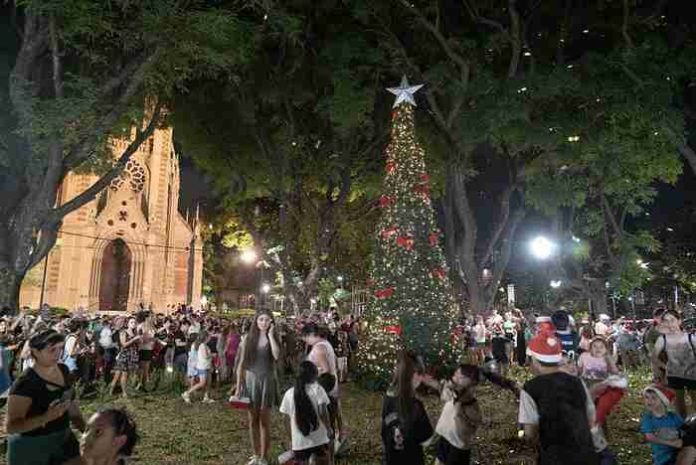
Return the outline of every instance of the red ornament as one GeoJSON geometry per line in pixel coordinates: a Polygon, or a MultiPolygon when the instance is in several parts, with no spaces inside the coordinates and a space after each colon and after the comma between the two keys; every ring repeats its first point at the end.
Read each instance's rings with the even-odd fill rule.
{"type": "Polygon", "coordinates": [[[438,245],[439,241],[440,232],[439,231],[435,231],[435,232],[430,233],[428,237],[430,246],[433,247],[437,245],[438,245]]]}
{"type": "Polygon", "coordinates": [[[424,198],[428,198],[430,194],[429,187],[426,183],[420,183],[413,186],[412,191],[417,194],[424,198]]]}
{"type": "Polygon", "coordinates": [[[441,281],[445,279],[446,275],[446,274],[445,270],[441,267],[440,267],[433,269],[431,273],[434,278],[437,278],[441,280],[441,281]]]}
{"type": "Polygon", "coordinates": [[[394,291],[394,287],[390,287],[385,289],[375,291],[375,297],[378,299],[382,299],[389,298],[393,295],[394,291]]]}
{"type": "Polygon", "coordinates": [[[388,207],[394,203],[394,199],[391,197],[387,195],[381,195],[379,199],[379,207],[384,208],[388,207]]]}
{"type": "Polygon", "coordinates": [[[426,173],[421,173],[419,177],[423,183],[428,183],[430,179],[430,176],[426,173]]]}
{"type": "Polygon", "coordinates": [[[402,327],[399,325],[389,325],[384,327],[385,332],[393,334],[400,336],[402,335],[402,327]]]}
{"type": "Polygon", "coordinates": [[[404,247],[406,250],[410,250],[413,248],[414,244],[414,240],[412,236],[407,235],[403,235],[398,237],[396,242],[398,246],[404,247]]]}
{"type": "Polygon", "coordinates": [[[394,226],[389,228],[385,229],[380,232],[380,236],[384,239],[389,239],[393,236],[398,233],[398,227],[394,226]]]}
{"type": "Polygon", "coordinates": [[[388,161],[385,166],[386,172],[389,174],[393,173],[395,171],[397,164],[393,161],[388,161]]]}

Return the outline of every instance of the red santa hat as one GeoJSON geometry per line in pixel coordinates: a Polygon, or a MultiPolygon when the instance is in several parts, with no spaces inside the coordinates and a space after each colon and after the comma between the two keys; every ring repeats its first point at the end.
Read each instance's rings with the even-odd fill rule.
{"type": "Polygon", "coordinates": [[[530,356],[544,363],[560,363],[562,360],[562,348],[560,340],[553,335],[548,333],[540,333],[529,341],[527,351],[530,356]]]}
{"type": "Polygon", "coordinates": [[[648,386],[643,390],[644,394],[649,392],[654,394],[664,404],[665,408],[669,409],[676,395],[673,391],[665,387],[656,385],[657,384],[652,384],[648,386]]]}

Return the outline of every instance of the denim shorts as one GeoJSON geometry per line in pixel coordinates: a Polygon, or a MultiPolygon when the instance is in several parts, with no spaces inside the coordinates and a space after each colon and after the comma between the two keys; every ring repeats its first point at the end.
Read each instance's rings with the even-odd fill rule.
{"type": "Polygon", "coordinates": [[[210,370],[206,369],[196,369],[196,374],[199,378],[203,379],[207,378],[210,370]]]}

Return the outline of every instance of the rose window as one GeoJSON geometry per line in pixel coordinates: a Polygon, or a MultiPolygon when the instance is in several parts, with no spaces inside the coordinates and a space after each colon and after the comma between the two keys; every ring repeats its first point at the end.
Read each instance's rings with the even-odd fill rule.
{"type": "Polygon", "coordinates": [[[144,188],[146,177],[145,168],[135,160],[130,159],[127,163],[126,167],[119,176],[112,181],[110,186],[111,190],[116,191],[120,189],[126,182],[132,190],[137,193],[142,192],[144,188]]]}

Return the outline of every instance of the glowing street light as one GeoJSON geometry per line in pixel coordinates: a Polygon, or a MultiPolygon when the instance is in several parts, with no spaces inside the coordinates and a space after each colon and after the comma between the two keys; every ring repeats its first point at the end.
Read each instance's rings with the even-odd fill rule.
{"type": "Polygon", "coordinates": [[[560,288],[562,284],[562,281],[560,280],[554,280],[550,281],[550,287],[556,289],[560,288]]]}
{"type": "Polygon", "coordinates": [[[543,236],[539,236],[531,241],[530,246],[530,251],[534,257],[540,260],[545,260],[551,257],[554,253],[557,247],[556,244],[551,241],[547,238],[543,236]]]}
{"type": "Polygon", "coordinates": [[[256,252],[252,249],[246,249],[241,253],[240,258],[243,262],[247,264],[252,264],[257,262],[258,256],[256,252]]]}
{"type": "Polygon", "coordinates": [[[265,294],[266,294],[270,291],[271,287],[270,284],[266,283],[263,283],[261,287],[261,291],[265,294]]]}

